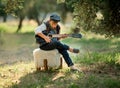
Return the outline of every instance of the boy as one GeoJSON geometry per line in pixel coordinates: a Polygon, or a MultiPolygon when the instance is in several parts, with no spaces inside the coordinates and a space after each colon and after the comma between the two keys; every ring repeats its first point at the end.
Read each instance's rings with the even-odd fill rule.
{"type": "MultiPolygon", "coordinates": [[[[65,44],[61,43],[59,40],[59,38],[51,38],[48,36],[46,35],[53,34],[59,34],[60,32],[60,25],[59,27],[58,22],[60,22],[60,16],[56,14],[52,14],[50,17],[50,20],[45,23],[43,23],[35,29],[35,35],[36,41],[40,46],[39,45],[40,49],[45,50],[50,50],[57,49],[59,52],[63,57],[68,66],[69,68],[70,66],[70,70],[76,71],[80,71],[79,69],[75,67],[67,51],[67,50],[74,53],[79,53],[79,49],[74,49],[65,44]]],[[[62,38],[66,38],[67,36],[68,35],[64,34],[60,37],[62,38]]]]}

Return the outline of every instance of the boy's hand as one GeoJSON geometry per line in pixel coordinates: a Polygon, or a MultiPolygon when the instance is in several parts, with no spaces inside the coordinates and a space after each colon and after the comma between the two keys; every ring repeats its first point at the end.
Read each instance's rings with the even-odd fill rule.
{"type": "Polygon", "coordinates": [[[61,38],[65,38],[69,36],[66,34],[62,34],[61,38]]]}
{"type": "Polygon", "coordinates": [[[38,35],[44,39],[47,43],[50,43],[51,41],[50,37],[47,36],[42,33],[38,33],[37,35],[38,35]]]}
{"type": "Polygon", "coordinates": [[[51,41],[50,37],[47,36],[44,38],[47,43],[50,43],[51,41]]]}

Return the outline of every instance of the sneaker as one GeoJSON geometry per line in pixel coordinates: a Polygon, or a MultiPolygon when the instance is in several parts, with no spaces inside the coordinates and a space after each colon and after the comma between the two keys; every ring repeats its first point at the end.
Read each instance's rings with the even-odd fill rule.
{"type": "Polygon", "coordinates": [[[74,54],[75,53],[79,53],[79,49],[73,49],[74,54]]]}
{"type": "Polygon", "coordinates": [[[74,66],[70,66],[70,70],[73,71],[83,72],[81,70],[74,66]]]}
{"type": "Polygon", "coordinates": [[[74,47],[74,49],[70,48],[69,51],[73,53],[79,53],[79,49],[75,49],[74,47]]]}

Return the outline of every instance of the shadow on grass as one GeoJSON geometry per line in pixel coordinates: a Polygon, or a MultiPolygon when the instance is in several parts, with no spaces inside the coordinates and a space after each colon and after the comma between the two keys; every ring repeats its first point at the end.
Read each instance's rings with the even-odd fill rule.
{"type": "Polygon", "coordinates": [[[108,76],[104,74],[99,75],[97,74],[89,73],[85,74],[76,72],[72,72],[66,71],[68,72],[63,72],[64,76],[57,78],[59,79],[53,80],[55,77],[56,76],[60,73],[59,71],[55,71],[53,72],[35,72],[24,75],[26,76],[21,77],[19,81],[20,81],[19,83],[15,83],[11,86],[8,87],[11,88],[120,88],[120,83],[119,85],[120,80],[116,78],[112,78],[111,76],[108,76]]]}
{"type": "MultiPolygon", "coordinates": [[[[49,88],[58,88],[54,86],[60,86],[54,83],[56,81],[53,81],[55,77],[56,76],[60,73],[59,72],[58,70],[54,71],[45,71],[47,72],[41,71],[35,71],[31,73],[24,75],[26,76],[21,77],[19,81],[20,81],[17,85],[17,83],[12,85],[12,86],[9,87],[12,88],[46,88],[44,87],[49,88]]],[[[60,76],[59,79],[60,81],[60,76]]]]}

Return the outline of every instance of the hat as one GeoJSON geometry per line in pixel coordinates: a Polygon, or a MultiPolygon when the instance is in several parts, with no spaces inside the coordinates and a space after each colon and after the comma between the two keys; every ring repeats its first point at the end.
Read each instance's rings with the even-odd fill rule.
{"type": "Polygon", "coordinates": [[[58,22],[60,21],[60,16],[54,13],[55,14],[51,14],[50,17],[50,19],[58,22]]]}

